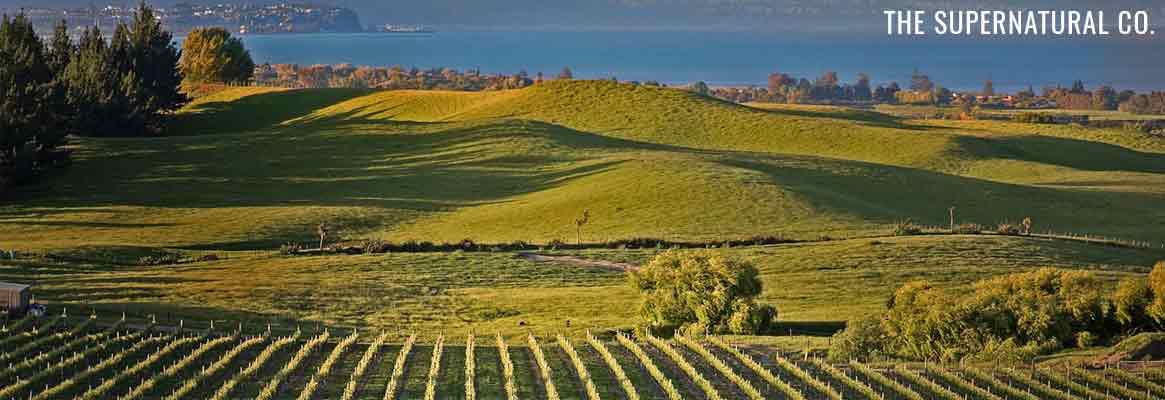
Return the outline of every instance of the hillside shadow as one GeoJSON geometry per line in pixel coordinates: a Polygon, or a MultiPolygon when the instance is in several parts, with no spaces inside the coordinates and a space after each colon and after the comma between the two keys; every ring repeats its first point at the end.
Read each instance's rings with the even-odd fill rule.
{"type": "Polygon", "coordinates": [[[170,116],[168,128],[164,131],[163,136],[181,136],[244,132],[273,128],[285,121],[308,115],[315,111],[341,102],[372,93],[366,89],[311,89],[310,95],[304,94],[308,89],[299,89],[253,94],[229,101],[209,102],[196,105],[185,112],[170,116]]]}
{"type": "MultiPolygon", "coordinates": [[[[51,190],[37,191],[38,207],[68,207],[135,206],[197,208],[295,206],[352,206],[431,211],[498,202],[611,169],[622,160],[603,160],[602,152],[621,149],[668,149],[664,146],[608,138],[546,123],[512,120],[472,124],[422,124],[429,133],[351,133],[366,121],[353,120],[340,124],[316,125],[305,133],[262,133],[222,136],[220,140],[202,138],[197,146],[175,145],[165,150],[130,158],[113,157],[79,160],[64,179],[47,182],[51,190]]],[[[115,222],[33,221],[47,225],[90,227],[127,227],[115,222]]],[[[29,213],[20,207],[0,208],[0,219],[28,218],[29,213]]]]}
{"type": "Polygon", "coordinates": [[[1165,173],[1165,154],[1143,152],[1111,144],[1077,139],[1035,135],[996,137],[989,138],[966,136],[955,137],[956,144],[973,158],[980,159],[1003,159],[1034,162],[1090,171],[1123,171],[1149,173],[1165,173]]]}
{"type": "Polygon", "coordinates": [[[1165,200],[1165,195],[1148,193],[1110,192],[1029,186],[1003,183],[924,170],[853,161],[787,156],[781,158],[753,155],[729,157],[719,162],[728,166],[754,171],[766,175],[771,183],[786,188],[805,200],[816,214],[824,216],[846,216],[888,225],[907,220],[923,224],[941,225],[949,222],[948,207],[956,206],[958,221],[985,224],[989,230],[995,223],[1018,220],[1030,215],[1037,223],[1037,230],[1057,230],[1121,236],[1129,231],[1165,233],[1165,211],[1155,206],[1165,200]]]}
{"type": "Polygon", "coordinates": [[[913,131],[937,131],[949,129],[945,127],[922,126],[904,123],[904,119],[879,112],[846,108],[842,109],[825,108],[817,109],[771,108],[767,108],[745,105],[745,107],[767,113],[795,117],[821,119],[832,119],[855,123],[866,126],[913,131]]]}

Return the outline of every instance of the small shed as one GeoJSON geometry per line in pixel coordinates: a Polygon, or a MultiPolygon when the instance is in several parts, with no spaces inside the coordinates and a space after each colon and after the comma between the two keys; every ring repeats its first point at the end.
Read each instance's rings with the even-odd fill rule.
{"type": "Polygon", "coordinates": [[[30,286],[28,285],[14,283],[0,282],[0,310],[6,311],[10,313],[21,313],[25,311],[30,304],[31,300],[31,293],[30,286]]]}

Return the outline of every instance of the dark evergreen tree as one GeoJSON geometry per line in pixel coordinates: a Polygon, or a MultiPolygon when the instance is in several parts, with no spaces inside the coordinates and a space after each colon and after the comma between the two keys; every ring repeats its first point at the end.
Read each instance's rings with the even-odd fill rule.
{"type": "MultiPolygon", "coordinates": [[[[165,113],[177,110],[189,100],[179,91],[182,79],[178,69],[180,54],[174,43],[171,33],[163,29],[161,22],[152,8],[142,1],[139,5],[129,32],[130,49],[129,54],[130,68],[137,74],[136,79],[140,83],[139,96],[143,102],[140,106],[142,112],[149,116],[151,125],[160,122],[159,117],[165,113]]],[[[153,129],[161,129],[155,125],[153,129]]]]}
{"type": "Polygon", "coordinates": [[[48,125],[43,123],[52,116],[46,100],[53,75],[46,61],[44,44],[35,33],[32,25],[22,14],[11,19],[6,14],[0,21],[0,187],[29,178],[35,170],[36,155],[44,149],[53,147],[59,144],[48,132],[48,125]]]}

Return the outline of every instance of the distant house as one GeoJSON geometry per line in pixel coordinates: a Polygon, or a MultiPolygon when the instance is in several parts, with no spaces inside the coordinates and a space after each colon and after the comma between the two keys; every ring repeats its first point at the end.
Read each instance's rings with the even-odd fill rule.
{"type": "Polygon", "coordinates": [[[29,285],[13,283],[0,282],[0,309],[12,313],[22,313],[27,309],[31,302],[31,293],[29,285]]]}

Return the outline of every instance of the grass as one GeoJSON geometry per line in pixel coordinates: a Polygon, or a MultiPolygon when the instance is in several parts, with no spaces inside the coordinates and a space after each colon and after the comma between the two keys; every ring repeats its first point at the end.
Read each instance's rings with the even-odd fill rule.
{"type": "MultiPolygon", "coordinates": [[[[74,138],[75,164],[0,202],[0,249],[52,254],[52,258],[0,259],[0,280],[35,283],[37,299],[116,314],[124,311],[207,327],[212,317],[222,324],[322,324],[386,329],[394,338],[476,330],[521,340],[525,333],[582,335],[584,330],[627,329],[637,326],[636,299],[621,273],[562,264],[537,264],[508,253],[405,254],[287,258],[272,253],[283,242],[315,243],[314,226],[324,220],[333,228],[328,241],[368,239],[489,242],[575,240],[575,219],[588,209],[591,217],[581,234],[587,243],[644,236],[693,242],[777,234],[796,239],[849,239],[728,250],[759,265],[767,288],[762,300],[780,308],[784,337],[753,338],[758,343],[804,350],[803,334],[826,335],[850,319],[879,310],[892,290],[906,281],[924,278],[946,286],[1046,266],[1095,270],[1109,280],[1143,272],[1164,255],[1161,249],[1125,249],[1047,239],[986,236],[885,237],[899,221],[943,226],[953,204],[958,222],[996,223],[1033,217],[1035,230],[1094,234],[1159,243],[1165,232],[1165,141],[1127,131],[989,121],[910,120],[876,112],[817,106],[735,105],[683,91],[599,82],[559,82],[499,93],[231,88],[198,99],[175,116],[171,130],[160,138],[74,138]],[[215,253],[221,260],[151,268],[136,266],[138,258],[167,254],[192,258],[215,253]]],[[[654,253],[649,250],[579,251],[581,257],[641,263],[654,253]]],[[[519,369],[519,379],[537,378],[519,369]]]]}
{"type": "Polygon", "coordinates": [[[595,82],[553,82],[518,91],[480,93],[236,88],[198,99],[177,116],[171,137],[140,139],[76,139],[77,165],[39,186],[24,189],[11,203],[0,207],[0,243],[23,250],[102,246],[178,247],[190,249],[271,249],[287,241],[311,241],[315,224],[326,219],[335,227],[334,237],[489,242],[571,240],[575,235],[573,221],[586,208],[593,217],[583,233],[588,242],[648,235],[677,240],[709,240],[777,233],[800,238],[859,236],[885,232],[890,224],[909,218],[921,223],[945,224],[949,205],[958,207],[958,220],[989,224],[1032,216],[1038,229],[1148,240],[1165,234],[1161,224],[1145,223],[1165,218],[1158,204],[1165,198],[1165,143],[1145,135],[1120,131],[982,121],[908,121],[868,111],[839,111],[833,108],[781,107],[765,110],[726,103],[682,91],[595,82]]]}
{"type": "MultiPolygon", "coordinates": [[[[546,336],[561,332],[582,338],[586,330],[631,329],[639,324],[635,296],[622,272],[554,263],[536,263],[508,253],[434,253],[349,256],[286,257],[270,253],[252,255],[227,253],[222,260],[171,266],[144,267],[45,260],[6,261],[0,269],[0,280],[36,283],[38,298],[51,303],[97,309],[100,315],[119,315],[124,309],[136,314],[155,313],[167,322],[185,318],[187,326],[205,326],[209,315],[215,315],[221,326],[233,326],[239,321],[256,328],[273,321],[278,328],[311,323],[384,329],[399,340],[412,331],[428,335],[453,332],[501,332],[513,341],[532,331],[546,336]]],[[[1165,256],[1160,250],[1105,247],[1078,242],[1022,237],[978,236],[921,236],[748,247],[722,250],[756,263],[766,288],[761,300],[778,307],[783,325],[774,333],[793,336],[758,338],[756,342],[801,351],[806,347],[802,335],[826,335],[841,327],[846,320],[880,310],[894,289],[910,280],[927,279],[944,286],[958,286],[985,277],[1051,266],[1095,271],[1111,283],[1124,276],[1147,273],[1153,262],[1165,256]]],[[[660,250],[596,250],[546,252],[553,255],[572,254],[584,258],[641,263],[660,250]]],[[[825,347],[824,340],[814,340],[811,347],[825,347]]]]}

